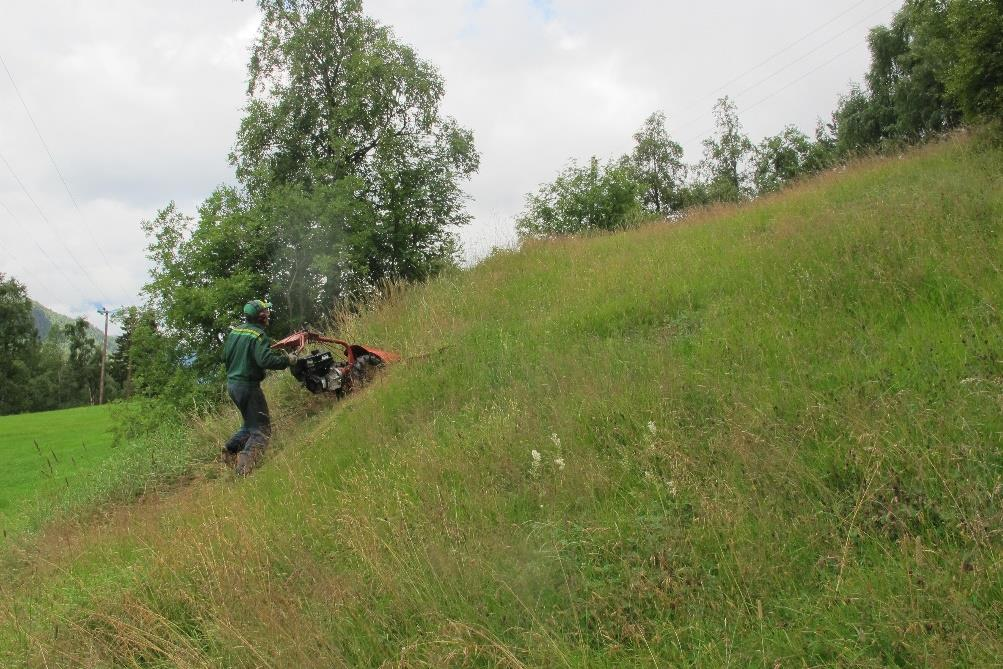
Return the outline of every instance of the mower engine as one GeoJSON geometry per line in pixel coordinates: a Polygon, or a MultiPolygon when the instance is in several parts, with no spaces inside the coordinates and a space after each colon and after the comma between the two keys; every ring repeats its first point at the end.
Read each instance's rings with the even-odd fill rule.
{"type": "Polygon", "coordinates": [[[331,352],[314,350],[310,355],[300,358],[296,365],[291,368],[291,373],[299,381],[312,393],[331,392],[336,392],[342,389],[343,383],[343,375],[338,367],[336,367],[334,357],[331,352]]]}
{"type": "Polygon", "coordinates": [[[341,360],[328,350],[313,349],[306,355],[299,353],[299,360],[290,370],[293,376],[312,393],[330,392],[340,396],[362,385],[371,378],[375,371],[386,363],[399,360],[399,355],[325,337],[319,334],[304,330],[276,342],[272,347],[298,352],[302,351],[311,343],[333,344],[342,347],[345,359],[341,360]]]}

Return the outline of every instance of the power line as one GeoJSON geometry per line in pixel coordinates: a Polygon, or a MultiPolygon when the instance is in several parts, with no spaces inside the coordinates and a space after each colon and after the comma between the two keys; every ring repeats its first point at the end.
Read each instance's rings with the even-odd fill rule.
{"type": "MultiPolygon", "coordinates": [[[[67,283],[76,287],[84,301],[87,301],[86,295],[81,291],[79,291],[79,285],[72,280],[60,264],[56,263],[44,248],[30,235],[27,235],[38,250],[49,262],[54,268],[62,274],[67,283]]],[[[17,226],[24,232],[24,226],[18,218],[8,206],[5,202],[0,201],[0,205],[7,213],[17,226]]]]}
{"type": "Polygon", "coordinates": [[[112,264],[93,235],[84,218],[82,212],[65,179],[26,102],[21,94],[12,74],[1,54],[0,63],[5,71],[16,94],[35,131],[35,132],[73,205],[79,216],[82,224],[92,242],[108,266],[112,264]]]}
{"type": "MultiPolygon", "coordinates": [[[[824,62],[812,68],[795,79],[789,81],[764,97],[743,108],[742,111],[748,111],[755,108],[764,102],[778,95],[791,86],[800,81],[810,76],[822,68],[838,60],[852,51],[856,50],[861,46],[862,42],[855,42],[849,48],[839,52],[824,62]]],[[[681,143],[688,143],[700,137],[699,133],[694,133],[683,139],[681,143]]]]}
{"type": "Polygon", "coordinates": [[[69,256],[99,294],[108,302],[107,297],[73,253],[62,238],[58,234],[58,232],[35,200],[31,195],[2,152],[0,152],[0,159],[5,165],[26,196],[33,205],[41,218],[56,234],[59,238],[64,248],[69,256]]]}
{"type": "Polygon", "coordinates": [[[749,106],[745,108],[745,112],[751,110],[780,93],[786,90],[795,84],[810,76],[845,55],[858,48],[859,44],[855,44],[847,49],[837,54],[796,79],[793,80],[779,89],[749,106]]]}
{"type": "Polygon", "coordinates": [[[817,33],[851,12],[862,5],[866,4],[872,0],[861,0],[850,7],[802,36],[793,42],[775,52],[762,61],[748,69],[706,95],[701,99],[706,99],[715,95],[752,72],[769,62],[778,56],[796,46],[811,36],[817,33]]]}
{"type": "MultiPolygon", "coordinates": [[[[748,111],[755,108],[764,102],[778,95],[796,83],[810,76],[822,68],[838,60],[852,51],[860,47],[861,43],[857,42],[847,49],[836,54],[824,62],[809,70],[795,79],[789,81],[772,92],[768,95],[757,100],[743,109],[743,111],[748,111]]],[[[689,143],[700,136],[697,134],[693,134],[682,140],[682,143],[689,143]]]]}
{"type": "MultiPolygon", "coordinates": [[[[862,23],[868,20],[873,16],[883,11],[890,6],[898,4],[901,0],[893,0],[867,15],[860,20],[820,44],[797,59],[777,70],[768,76],[760,80],[755,84],[749,86],[735,94],[736,97],[741,95],[759,86],[772,78],[833,42],[855,28],[862,23]]],[[[856,48],[857,44],[856,42],[852,48],[856,48]]]]}
{"type": "MultiPolygon", "coordinates": [[[[795,65],[801,62],[821,49],[889,7],[898,4],[900,0],[893,0],[876,9],[825,41],[755,83],[737,92],[736,97],[754,89],[795,65]]],[[[833,19],[810,32],[798,40],[777,52],[756,66],[747,70],[724,85],[715,90],[715,93],[723,90],[728,86],[777,56],[803,41],[809,36],[816,33],[850,11],[860,6],[864,2],[860,2],[833,19]]],[[[677,132],[707,118],[706,114],[700,113],[675,128],[677,132]]],[[[859,45],[856,42],[851,50],[859,45]]]]}
{"type": "Polygon", "coordinates": [[[12,276],[18,275],[31,278],[32,281],[37,284],[47,293],[53,294],[53,292],[39,276],[33,272],[28,272],[24,267],[12,257],[4,263],[13,268],[13,272],[7,273],[12,276]]]}

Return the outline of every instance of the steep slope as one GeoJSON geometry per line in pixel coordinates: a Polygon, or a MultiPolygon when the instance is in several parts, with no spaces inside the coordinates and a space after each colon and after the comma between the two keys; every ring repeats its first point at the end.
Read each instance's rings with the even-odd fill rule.
{"type": "Polygon", "coordinates": [[[121,514],[102,524],[47,537],[9,553],[0,602],[0,657],[8,664],[91,666],[459,667],[650,666],[987,666],[1003,655],[1003,536],[1003,343],[999,311],[1003,306],[1003,150],[958,138],[892,160],[870,161],[745,207],[712,211],[679,225],[657,224],[624,234],[538,243],[396,296],[349,326],[348,336],[401,351],[407,358],[369,389],[329,410],[311,400],[311,417],[287,413],[301,399],[285,381],[270,390],[286,408],[272,458],[249,481],[212,481],[167,503],[121,514]]]}

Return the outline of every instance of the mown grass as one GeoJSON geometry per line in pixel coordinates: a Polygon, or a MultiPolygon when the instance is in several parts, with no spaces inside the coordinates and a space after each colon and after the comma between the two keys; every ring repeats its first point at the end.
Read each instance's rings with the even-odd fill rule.
{"type": "MultiPolygon", "coordinates": [[[[0,658],[13,665],[234,667],[992,666],[1003,654],[1003,578],[1000,555],[1003,520],[1003,341],[998,310],[1003,307],[1003,150],[956,138],[897,159],[869,161],[743,208],[710,211],[677,225],[657,224],[623,234],[535,243],[388,299],[378,310],[346,324],[346,336],[404,352],[405,362],[331,412],[286,420],[269,463],[247,481],[212,480],[166,503],[69,535],[55,535],[21,548],[0,591],[0,658]]],[[[291,411],[303,396],[286,384],[270,390],[291,411]]]]}
{"type": "Polygon", "coordinates": [[[0,418],[0,452],[4,465],[0,475],[0,523],[5,543],[18,544],[23,540],[31,541],[32,533],[45,526],[56,524],[85,524],[106,512],[110,505],[130,502],[145,495],[175,488],[181,480],[204,475],[217,476],[219,471],[206,465],[214,458],[215,434],[233,418],[228,414],[198,417],[183,425],[176,417],[138,438],[123,440],[115,437],[115,426],[141,407],[117,404],[20,415],[0,418]]]}
{"type": "Polygon", "coordinates": [[[3,463],[0,473],[0,523],[8,533],[23,523],[32,515],[31,508],[47,499],[62,494],[73,482],[98,468],[105,461],[114,456],[109,406],[95,406],[39,413],[0,417],[0,459],[3,463]]]}

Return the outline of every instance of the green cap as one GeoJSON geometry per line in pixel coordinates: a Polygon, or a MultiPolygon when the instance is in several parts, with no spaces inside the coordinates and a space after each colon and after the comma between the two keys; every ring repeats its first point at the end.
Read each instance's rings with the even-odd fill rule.
{"type": "Polygon", "coordinates": [[[271,303],[263,300],[252,300],[244,305],[243,312],[246,316],[255,317],[265,310],[270,310],[272,307],[271,303]]]}

